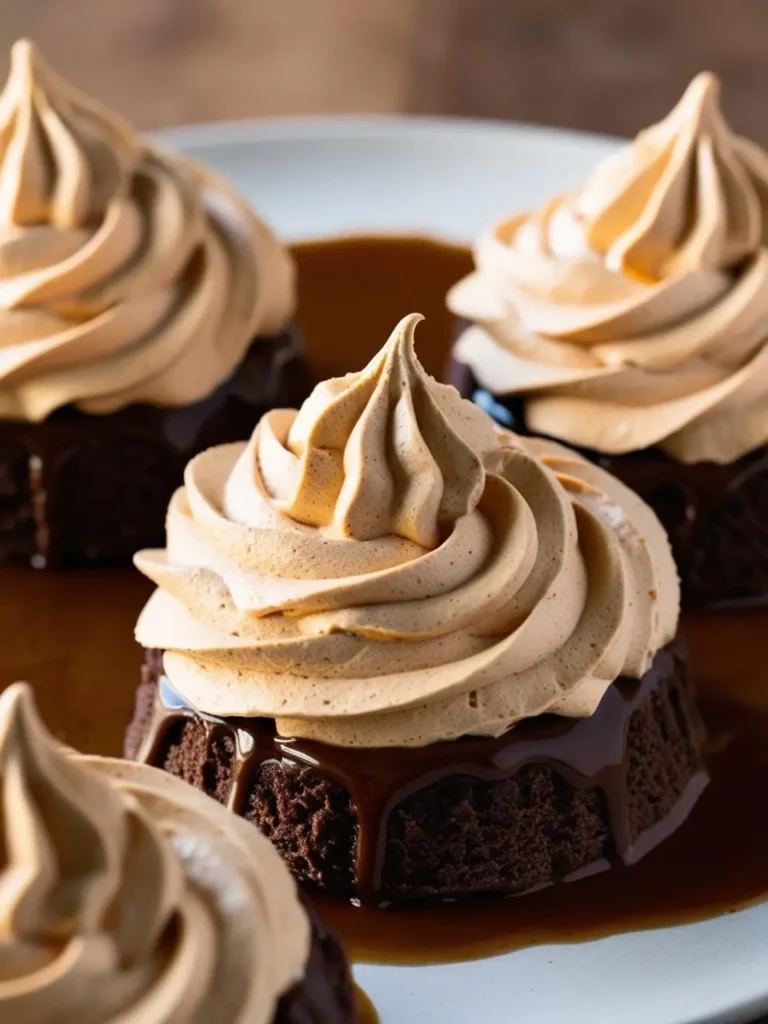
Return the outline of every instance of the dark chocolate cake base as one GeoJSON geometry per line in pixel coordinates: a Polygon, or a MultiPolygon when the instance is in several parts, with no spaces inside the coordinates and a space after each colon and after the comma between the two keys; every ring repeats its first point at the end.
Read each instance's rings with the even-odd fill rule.
{"type": "Polygon", "coordinates": [[[280,999],[273,1024],[356,1024],[356,1000],[346,956],[338,939],[322,922],[312,910],[308,908],[312,929],[311,947],[304,977],[280,999]]]}
{"type": "Polygon", "coordinates": [[[310,390],[297,327],[271,339],[256,339],[235,374],[207,398],[189,406],[168,409],[137,404],[104,416],[86,415],[71,406],[58,410],[40,424],[0,420],[0,564],[27,563],[39,569],[127,564],[138,548],[163,546],[166,509],[172,493],[181,483],[186,462],[207,447],[248,438],[260,416],[275,406],[298,406],[310,390]]]}
{"type": "Polygon", "coordinates": [[[241,718],[222,720],[196,713],[173,689],[162,674],[161,653],[149,650],[134,716],[126,737],[126,756],[154,764],[188,781],[258,825],[279,849],[296,877],[304,886],[376,904],[397,900],[449,898],[488,893],[516,894],[603,869],[616,859],[632,864],[677,828],[687,816],[708,780],[700,755],[701,728],[689,690],[684,655],[676,644],[659,652],[643,681],[619,680],[610,687],[593,717],[576,721],[550,715],[526,721],[498,739],[470,738],[413,749],[351,750],[277,736],[272,721],[241,718]]]}
{"type": "MultiPolygon", "coordinates": [[[[688,607],[702,606],[757,605],[768,604],[768,448],[762,448],[726,465],[705,462],[693,464],[680,463],[656,447],[615,457],[586,449],[574,449],[613,474],[639,494],[656,512],[669,535],[681,578],[684,604],[688,607]]],[[[519,396],[495,396],[478,385],[470,368],[453,360],[449,369],[449,380],[463,395],[482,407],[502,425],[522,435],[530,434],[525,420],[524,403],[519,396]]]]}

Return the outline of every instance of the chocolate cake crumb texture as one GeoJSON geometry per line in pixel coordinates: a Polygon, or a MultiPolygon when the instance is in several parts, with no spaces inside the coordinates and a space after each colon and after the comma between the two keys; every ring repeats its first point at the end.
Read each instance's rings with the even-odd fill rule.
{"type": "MultiPolygon", "coordinates": [[[[429,785],[417,786],[388,811],[377,899],[450,898],[475,893],[521,893],[617,857],[617,833],[603,788],[574,783],[573,774],[536,761],[524,764],[508,777],[490,780],[457,771],[429,785]]],[[[271,757],[249,768],[237,794],[232,783],[236,758],[235,730],[247,720],[228,722],[180,714],[172,717],[151,762],[181,777],[254,822],[276,845],[299,881],[306,887],[349,897],[361,895],[358,874],[361,818],[351,791],[332,778],[285,757],[271,757]]],[[[657,680],[625,721],[623,775],[617,782],[631,842],[673,812],[689,784],[704,773],[699,751],[701,727],[691,702],[682,656],[666,649],[657,656],[657,680]]],[[[162,669],[159,652],[149,652],[144,679],[138,691],[135,715],[126,739],[126,756],[136,757],[152,727],[162,669]]],[[[595,726],[591,719],[568,723],[547,715],[559,731],[595,726]]],[[[614,685],[630,693],[641,684],[622,681],[614,685]]],[[[384,750],[379,758],[397,757],[398,751],[384,750]]],[[[616,749],[614,736],[605,749],[616,749]]]]}

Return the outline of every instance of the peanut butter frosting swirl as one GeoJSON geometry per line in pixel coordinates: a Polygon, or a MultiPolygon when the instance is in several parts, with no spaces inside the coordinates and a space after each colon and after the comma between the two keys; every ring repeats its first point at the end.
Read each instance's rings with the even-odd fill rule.
{"type": "Polygon", "coordinates": [[[280,996],[303,976],[309,951],[309,924],[286,868],[270,844],[255,828],[183,782],[154,769],[117,760],[78,756],[58,745],[41,724],[28,687],[18,683],[0,696],[0,1019],[33,1024],[73,1021],[87,1024],[270,1024],[280,996]]]}
{"type": "Polygon", "coordinates": [[[249,442],[212,449],[192,460],[169,508],[167,550],[141,552],[135,562],[158,586],[136,626],[139,643],[164,650],[164,669],[172,685],[194,706],[209,714],[275,717],[280,733],[349,746],[416,746],[466,735],[499,735],[523,718],[549,711],[578,716],[591,714],[609,684],[621,674],[641,678],[657,650],[675,635],[679,602],[678,583],[666,536],[650,508],[614,478],[564,448],[498,431],[484,412],[426,374],[414,353],[413,331],[420,317],[413,315],[400,322],[383,350],[363,371],[319,385],[300,411],[276,410],[263,417],[249,442]]]}
{"type": "Polygon", "coordinates": [[[534,431],[606,453],[622,453],[657,445],[681,462],[731,461],[768,442],[768,153],[730,130],[719,107],[719,82],[711,73],[697,76],[671,114],[604,162],[580,190],[556,197],[539,211],[507,218],[477,242],[476,271],[453,288],[447,302],[454,313],[474,323],[459,339],[456,359],[470,366],[481,385],[498,394],[524,394],[527,424],[534,431]]]}
{"type": "Polygon", "coordinates": [[[235,191],[212,172],[139,137],[123,120],[76,91],[49,68],[31,43],[22,40],[13,46],[10,77],[0,98],[0,418],[38,421],[70,402],[86,413],[108,413],[134,402],[171,406],[192,403],[208,395],[234,371],[255,336],[278,333],[294,314],[294,267],[275,237],[235,191]]]}

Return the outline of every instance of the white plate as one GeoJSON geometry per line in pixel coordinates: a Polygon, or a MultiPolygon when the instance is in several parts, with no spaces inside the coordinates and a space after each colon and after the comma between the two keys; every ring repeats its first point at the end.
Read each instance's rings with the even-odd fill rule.
{"type": "MultiPolygon", "coordinates": [[[[617,143],[608,139],[528,127],[432,119],[327,118],[228,124],[175,130],[163,137],[228,174],[286,239],[294,240],[359,230],[423,231],[458,240],[471,240],[480,229],[505,212],[524,207],[573,184],[617,143]]],[[[536,947],[493,959],[437,967],[357,967],[357,977],[374,1002],[384,1024],[550,1024],[694,1024],[749,1021],[768,1008],[768,903],[695,925],[629,934],[587,943],[536,947]]]]}

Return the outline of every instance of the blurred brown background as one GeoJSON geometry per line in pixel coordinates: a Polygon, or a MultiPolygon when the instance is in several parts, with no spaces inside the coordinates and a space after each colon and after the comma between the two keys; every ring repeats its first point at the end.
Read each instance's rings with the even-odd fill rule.
{"type": "Polygon", "coordinates": [[[663,115],[694,72],[706,67],[722,73],[726,107],[737,127],[768,144],[768,59],[768,4],[763,0],[512,0],[116,0],[0,0],[0,38],[9,43],[19,35],[32,35],[64,74],[146,128],[196,121],[270,114],[366,111],[439,113],[502,117],[626,134],[663,115]]]}

